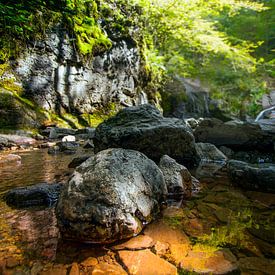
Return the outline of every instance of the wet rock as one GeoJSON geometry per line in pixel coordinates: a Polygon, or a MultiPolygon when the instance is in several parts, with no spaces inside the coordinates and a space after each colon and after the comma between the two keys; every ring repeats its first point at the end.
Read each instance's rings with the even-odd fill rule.
{"type": "Polygon", "coordinates": [[[20,164],[21,164],[21,157],[19,155],[13,154],[9,154],[7,155],[0,155],[0,166],[3,165],[9,165],[13,163],[20,164]]]}
{"type": "Polygon", "coordinates": [[[216,175],[226,164],[223,162],[215,162],[201,161],[196,169],[195,174],[196,178],[201,179],[203,179],[208,178],[213,179],[216,175]]]}
{"type": "Polygon", "coordinates": [[[64,136],[62,139],[62,142],[75,142],[76,140],[75,136],[70,135],[66,135],[68,136],[64,136]]]}
{"type": "Polygon", "coordinates": [[[4,137],[1,137],[0,135],[0,150],[2,150],[6,147],[8,147],[9,143],[8,139],[4,137]]]}
{"type": "Polygon", "coordinates": [[[93,257],[90,257],[86,259],[82,262],[81,261],[81,266],[85,268],[95,266],[98,264],[98,260],[97,259],[93,257]]]}
{"type": "Polygon", "coordinates": [[[261,214],[259,215],[254,214],[253,219],[254,225],[248,229],[249,232],[260,239],[274,244],[275,242],[275,217],[274,215],[270,215],[270,213],[261,211],[261,214]]]}
{"type": "Polygon", "coordinates": [[[77,263],[73,263],[70,270],[69,275],[79,275],[80,273],[79,267],[77,263]]]}
{"type": "Polygon", "coordinates": [[[9,268],[13,268],[19,265],[20,265],[20,260],[18,260],[18,259],[14,257],[11,257],[7,259],[6,262],[6,267],[9,268]]]}
{"type": "Polygon", "coordinates": [[[60,153],[60,147],[55,145],[55,146],[50,147],[48,150],[48,154],[52,155],[60,153]]]}
{"type": "Polygon", "coordinates": [[[155,163],[139,152],[131,150],[117,149],[109,149],[100,152],[83,163],[77,168],[67,186],[64,188],[56,209],[59,228],[64,238],[87,242],[102,243],[114,242],[114,241],[131,237],[139,233],[143,227],[145,222],[149,222],[158,211],[160,203],[167,193],[167,191],[162,173],[155,163]]]}
{"type": "Polygon", "coordinates": [[[70,135],[74,135],[75,134],[75,130],[73,129],[63,128],[53,127],[55,128],[50,128],[49,134],[49,138],[52,139],[61,139],[66,136],[70,135]]]}
{"type": "Polygon", "coordinates": [[[31,275],[36,275],[40,273],[43,269],[43,264],[39,261],[35,262],[32,266],[31,271],[30,270],[31,275]]]}
{"type": "Polygon", "coordinates": [[[275,156],[274,152],[261,152],[257,150],[251,150],[249,151],[241,151],[235,152],[233,156],[231,158],[236,160],[240,160],[245,162],[254,163],[271,163],[275,162],[275,156]]]}
{"type": "Polygon", "coordinates": [[[173,224],[169,224],[169,222],[173,222],[173,219],[166,219],[166,222],[162,221],[155,222],[147,226],[147,227],[144,232],[145,235],[147,235],[153,239],[153,240],[158,241],[164,243],[168,243],[169,245],[174,244],[190,244],[190,242],[188,238],[184,232],[178,228],[173,228],[173,224]]]}
{"type": "Polygon", "coordinates": [[[275,208],[275,194],[265,193],[253,191],[249,191],[245,192],[246,197],[247,197],[252,200],[258,205],[259,203],[263,205],[264,206],[271,208],[275,208]]]}
{"type": "Polygon", "coordinates": [[[10,135],[0,134],[0,139],[1,137],[0,144],[2,139],[3,142],[4,140],[5,145],[9,146],[10,148],[11,144],[14,144],[18,146],[23,145],[30,146],[35,144],[36,142],[36,140],[32,138],[24,136],[18,135],[10,135]],[[8,140],[8,144],[7,145],[6,140],[8,140]]]}
{"type": "Polygon", "coordinates": [[[273,260],[257,257],[244,257],[246,258],[241,258],[239,261],[239,265],[242,272],[248,272],[248,274],[254,274],[251,272],[260,272],[257,274],[270,274],[270,275],[274,274],[275,266],[275,264],[273,260]]]}
{"type": "Polygon", "coordinates": [[[76,137],[79,141],[79,139],[88,140],[93,139],[95,136],[95,128],[86,128],[82,129],[78,129],[75,134],[76,137]]]}
{"type": "Polygon", "coordinates": [[[68,141],[64,142],[59,142],[55,145],[59,147],[60,152],[62,152],[68,154],[72,154],[76,153],[77,150],[79,146],[80,145],[76,142],[71,142],[68,141]]]}
{"type": "Polygon", "coordinates": [[[69,162],[68,168],[75,168],[80,165],[84,162],[89,158],[92,156],[81,156],[79,157],[74,158],[70,163],[69,162]]]}
{"type": "Polygon", "coordinates": [[[190,197],[191,195],[193,190],[196,189],[198,184],[196,179],[192,177],[190,173],[187,168],[182,165],[178,164],[175,160],[166,155],[164,155],[161,159],[159,165],[160,168],[163,173],[165,181],[168,191],[169,194],[175,196],[180,196],[185,195],[183,196],[190,197]]]}
{"type": "Polygon", "coordinates": [[[196,143],[196,148],[198,156],[200,161],[209,162],[225,162],[227,161],[227,157],[214,145],[209,143],[196,143]]]}
{"type": "Polygon", "coordinates": [[[110,274],[115,275],[127,275],[128,273],[118,264],[110,264],[102,262],[95,266],[91,274],[94,275],[110,274]]]}
{"type": "Polygon", "coordinates": [[[180,162],[184,162],[187,166],[196,163],[196,153],[194,139],[191,129],[186,124],[184,121],[174,118],[164,118],[156,108],[148,104],[126,108],[122,110],[114,117],[109,119],[98,126],[96,130],[94,142],[96,152],[108,148],[115,148],[120,147],[128,149],[133,149],[142,152],[150,158],[157,161],[165,154],[166,154],[180,162]]]}
{"type": "Polygon", "coordinates": [[[226,157],[230,159],[231,158],[234,156],[234,151],[231,149],[225,146],[220,146],[219,149],[226,157]]]}
{"type": "Polygon", "coordinates": [[[199,121],[197,119],[193,118],[189,118],[184,120],[187,124],[188,126],[194,130],[198,125],[199,121]]]}
{"type": "Polygon", "coordinates": [[[153,239],[148,236],[144,235],[139,235],[139,236],[132,238],[128,241],[118,245],[112,247],[113,250],[140,250],[148,248],[153,247],[154,243],[153,239]]]}
{"type": "Polygon", "coordinates": [[[233,160],[228,162],[228,174],[233,183],[247,190],[256,190],[264,192],[266,191],[268,192],[275,193],[275,166],[263,167],[255,167],[245,162],[233,160]]]}
{"type": "Polygon", "coordinates": [[[67,271],[68,267],[67,265],[60,264],[56,264],[50,267],[45,268],[38,274],[45,275],[67,275],[67,271]]]}
{"type": "Polygon", "coordinates": [[[169,245],[168,243],[165,243],[157,241],[154,247],[154,253],[162,257],[164,257],[167,253],[168,255],[169,245]]]}
{"type": "Polygon", "coordinates": [[[237,260],[236,259],[231,252],[225,250],[217,251],[213,252],[196,250],[197,251],[189,251],[187,257],[183,258],[180,264],[181,268],[188,271],[192,272],[196,272],[201,274],[228,274],[232,272],[237,271],[237,263],[236,265],[237,260]]]}
{"type": "Polygon", "coordinates": [[[159,275],[157,274],[175,275],[177,274],[177,270],[175,266],[174,266],[168,262],[160,258],[148,250],[144,250],[140,251],[120,251],[118,252],[119,256],[120,259],[127,268],[129,274],[152,274],[159,275]]]}
{"type": "Polygon", "coordinates": [[[84,149],[93,149],[94,148],[94,144],[92,140],[88,140],[88,142],[87,140],[83,146],[84,149]]]}
{"type": "Polygon", "coordinates": [[[54,204],[58,199],[62,186],[63,185],[58,183],[56,184],[40,183],[32,186],[16,188],[9,191],[4,195],[4,199],[9,206],[19,207],[44,206],[50,206],[54,204]]]}
{"type": "Polygon", "coordinates": [[[234,150],[256,150],[273,151],[273,147],[274,137],[271,135],[263,131],[258,125],[245,123],[240,124],[236,123],[223,123],[214,119],[205,119],[199,123],[194,132],[194,135],[197,142],[211,143],[217,146],[225,146],[230,148],[234,150]]]}

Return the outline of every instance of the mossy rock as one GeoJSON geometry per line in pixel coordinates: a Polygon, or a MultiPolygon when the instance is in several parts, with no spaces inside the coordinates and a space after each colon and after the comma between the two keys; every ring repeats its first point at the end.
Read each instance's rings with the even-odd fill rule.
{"type": "Polygon", "coordinates": [[[34,107],[31,103],[25,101],[17,95],[11,92],[4,90],[0,90],[0,128],[5,129],[31,129],[39,127],[42,121],[46,118],[44,114],[39,110],[34,107]]]}

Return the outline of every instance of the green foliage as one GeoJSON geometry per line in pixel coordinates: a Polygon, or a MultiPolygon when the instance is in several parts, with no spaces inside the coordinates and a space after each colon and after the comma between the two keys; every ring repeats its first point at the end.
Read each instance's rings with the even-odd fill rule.
{"type": "MultiPolygon", "coordinates": [[[[269,71],[271,76],[275,68],[263,61],[262,55],[257,55],[265,44],[270,46],[270,38],[263,37],[265,23],[272,27],[272,18],[267,15],[273,12],[262,5],[261,1],[225,1],[217,0],[213,1],[189,0],[182,1],[178,0],[161,1],[153,0],[135,0],[144,10],[142,17],[143,27],[147,44],[147,60],[156,75],[179,75],[185,77],[197,78],[201,79],[204,85],[210,87],[214,94],[219,96],[226,105],[226,109],[238,113],[249,110],[255,112],[259,106],[258,99],[262,93],[265,79],[261,71],[269,71]],[[257,36],[252,26],[259,26],[258,22],[261,22],[257,36]],[[245,31],[250,28],[250,32],[245,31]]],[[[268,36],[272,37],[274,30],[270,27],[268,36]]]]}
{"type": "Polygon", "coordinates": [[[102,108],[99,110],[94,111],[92,114],[83,114],[82,117],[87,123],[88,125],[92,127],[96,127],[101,123],[111,117],[115,115],[118,111],[117,107],[115,103],[111,103],[106,106],[102,108]]]}
{"type": "Polygon", "coordinates": [[[17,55],[29,40],[41,37],[54,25],[58,22],[63,22],[70,33],[70,37],[81,55],[86,59],[97,53],[107,50],[112,46],[111,40],[115,41],[122,38],[134,37],[144,58],[144,74],[148,83],[152,82],[150,89],[156,91],[160,84],[167,76],[174,75],[201,79],[204,85],[208,86],[216,97],[221,99],[222,107],[238,115],[248,110],[253,114],[258,112],[260,96],[274,85],[275,65],[274,59],[275,32],[274,28],[275,20],[274,14],[275,0],[263,1],[233,0],[217,0],[211,1],[191,0],[73,0],[2,0],[0,4],[0,62],[4,62],[17,55]]]}
{"type": "Polygon", "coordinates": [[[74,34],[76,40],[76,44],[81,54],[84,55],[92,54],[95,50],[98,52],[109,48],[113,45],[105,33],[102,30],[97,22],[99,16],[96,2],[93,0],[66,0],[66,10],[65,17],[70,27],[74,34]]]}

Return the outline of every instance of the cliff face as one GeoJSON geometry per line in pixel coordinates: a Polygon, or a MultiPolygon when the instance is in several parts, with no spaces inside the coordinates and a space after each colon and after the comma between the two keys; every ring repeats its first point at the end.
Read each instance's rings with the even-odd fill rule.
{"type": "MultiPolygon", "coordinates": [[[[22,97],[27,99],[41,109],[48,113],[63,117],[64,113],[79,117],[85,125],[89,124],[93,124],[93,114],[102,112],[105,116],[118,110],[126,106],[148,103],[148,98],[146,94],[146,85],[148,85],[148,75],[146,75],[142,55],[138,46],[134,40],[128,37],[112,41],[112,48],[109,50],[91,57],[85,60],[80,57],[66,30],[58,26],[51,31],[43,40],[34,42],[21,55],[18,59],[12,62],[13,71],[22,89],[22,97]]],[[[21,124],[15,127],[22,127],[21,124]]],[[[36,125],[32,121],[31,125],[36,125]]],[[[8,125],[9,128],[14,125],[8,125]]]]}
{"type": "Polygon", "coordinates": [[[18,61],[15,70],[21,81],[24,88],[24,96],[32,100],[47,110],[51,110],[57,113],[64,111],[78,114],[87,113],[91,113],[99,108],[103,108],[107,106],[111,103],[115,103],[118,107],[135,105],[147,100],[144,94],[143,71],[139,50],[132,39],[122,40],[113,43],[113,47],[108,51],[99,55],[94,56],[91,61],[82,62],[79,57],[65,30],[57,28],[45,38],[45,40],[34,43],[33,48],[28,50],[18,61]]]}

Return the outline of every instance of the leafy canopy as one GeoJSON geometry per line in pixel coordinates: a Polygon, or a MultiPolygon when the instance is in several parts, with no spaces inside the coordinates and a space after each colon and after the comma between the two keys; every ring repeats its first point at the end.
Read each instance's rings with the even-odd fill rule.
{"type": "MultiPolygon", "coordinates": [[[[142,21],[147,43],[147,57],[153,72],[156,76],[163,75],[177,75],[185,77],[196,77],[201,79],[213,92],[216,97],[223,98],[226,106],[236,112],[249,102],[257,101],[266,90],[260,68],[266,63],[262,56],[255,54],[259,47],[265,43],[266,37],[258,36],[252,31],[252,38],[244,36],[247,32],[244,24],[241,19],[249,15],[254,24],[259,20],[259,16],[265,15],[270,11],[259,1],[217,0],[212,1],[194,0],[134,0],[134,2],[143,7],[142,21]]],[[[270,19],[260,20],[262,25],[266,24],[270,19]]]]}

